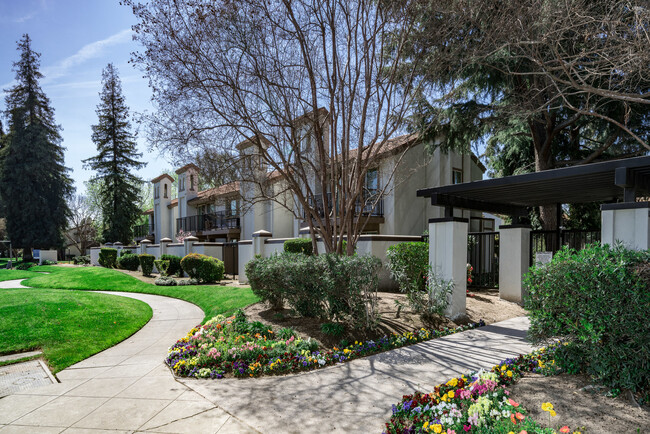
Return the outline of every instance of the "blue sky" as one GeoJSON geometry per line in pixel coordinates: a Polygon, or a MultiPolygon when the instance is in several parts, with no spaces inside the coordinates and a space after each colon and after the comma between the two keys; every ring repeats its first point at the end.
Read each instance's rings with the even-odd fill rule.
{"type": "MultiPolygon", "coordinates": [[[[27,32],[32,39],[32,48],[41,54],[41,71],[46,77],[40,82],[55,110],[56,122],[62,126],[63,146],[67,148],[65,154],[66,166],[72,169],[71,175],[80,193],[84,190],[83,182],[94,176],[92,171],[83,169],[81,161],[95,154],[97,149],[91,139],[91,125],[98,121],[95,112],[101,88],[101,71],[110,61],[118,68],[127,104],[132,112],[153,111],[150,101],[151,93],[143,73],[129,64],[130,53],[139,49],[138,44],[132,41],[131,25],[136,23],[130,9],[119,4],[119,0],[0,0],[0,89],[8,89],[14,78],[11,64],[19,58],[15,43],[27,32]]],[[[157,151],[149,152],[143,130],[138,137],[139,149],[148,165],[136,173],[146,180],[153,178],[171,166],[157,151]]],[[[0,109],[5,109],[3,93],[0,109]]]]}

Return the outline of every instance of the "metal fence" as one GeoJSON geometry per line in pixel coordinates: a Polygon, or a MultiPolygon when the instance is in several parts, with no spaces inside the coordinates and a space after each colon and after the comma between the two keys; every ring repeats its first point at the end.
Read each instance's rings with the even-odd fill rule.
{"type": "Polygon", "coordinates": [[[498,287],[499,277],[499,232],[494,231],[492,232],[472,232],[468,233],[468,263],[473,269],[471,275],[471,282],[468,280],[468,287],[485,288],[494,288],[498,287]]]}
{"type": "Polygon", "coordinates": [[[531,231],[530,242],[530,264],[533,265],[534,263],[535,254],[539,252],[550,252],[555,253],[563,247],[567,246],[573,249],[578,250],[584,249],[586,245],[591,244],[600,243],[601,239],[601,230],[562,230],[558,231],[540,230],[531,231]]]}

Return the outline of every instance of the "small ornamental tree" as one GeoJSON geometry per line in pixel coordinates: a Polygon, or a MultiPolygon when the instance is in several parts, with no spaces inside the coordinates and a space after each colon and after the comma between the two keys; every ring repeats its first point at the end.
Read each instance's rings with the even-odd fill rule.
{"type": "Polygon", "coordinates": [[[109,63],[102,73],[103,88],[100,97],[100,102],[97,108],[98,124],[92,126],[92,141],[96,144],[98,154],[84,161],[86,166],[96,171],[96,176],[91,180],[94,182],[101,181],[100,197],[102,212],[102,236],[104,241],[130,243],[133,237],[133,227],[138,221],[141,211],[138,205],[140,187],[142,180],[131,173],[131,169],[139,169],[147,164],[135,159],[143,155],[137,152],[135,137],[131,132],[128,109],[125,102],[117,69],[109,63]]]}

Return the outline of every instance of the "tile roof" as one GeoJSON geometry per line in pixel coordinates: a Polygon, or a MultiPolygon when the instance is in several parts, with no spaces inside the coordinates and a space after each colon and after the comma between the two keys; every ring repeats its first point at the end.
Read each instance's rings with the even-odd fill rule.
{"type": "Polygon", "coordinates": [[[194,199],[188,200],[188,204],[192,205],[196,205],[205,203],[209,203],[213,201],[218,197],[234,193],[238,193],[240,189],[239,181],[236,181],[226,184],[210,189],[198,192],[198,194],[194,199]]]}

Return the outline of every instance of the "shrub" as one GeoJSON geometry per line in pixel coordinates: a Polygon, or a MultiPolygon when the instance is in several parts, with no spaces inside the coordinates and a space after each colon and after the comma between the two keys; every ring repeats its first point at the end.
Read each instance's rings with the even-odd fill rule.
{"type": "Polygon", "coordinates": [[[178,286],[182,286],[197,285],[199,284],[198,280],[191,278],[190,279],[184,280],[179,280],[176,282],[178,286]]]}
{"type": "Polygon", "coordinates": [[[182,272],[181,261],[181,257],[175,255],[165,254],[160,257],[161,260],[169,261],[169,267],[167,271],[168,275],[171,276],[175,275],[180,276],[182,272]]]}
{"type": "Polygon", "coordinates": [[[23,262],[14,267],[18,270],[27,270],[37,264],[30,262],[23,262]]]}
{"type": "Polygon", "coordinates": [[[101,248],[98,260],[99,264],[104,267],[109,268],[116,268],[117,264],[117,249],[111,248],[101,248]]]}
{"type": "Polygon", "coordinates": [[[141,254],[138,256],[143,276],[150,276],[153,270],[155,257],[154,255],[146,254],[141,254]]]}
{"type": "Polygon", "coordinates": [[[648,362],[650,351],[650,330],[646,322],[650,314],[650,265],[650,252],[634,252],[619,246],[590,246],[578,252],[566,248],[557,253],[551,262],[545,266],[533,267],[525,279],[528,295],[524,298],[531,322],[529,335],[535,343],[552,341],[559,338],[566,344],[560,346],[556,352],[555,359],[558,366],[569,373],[584,372],[611,388],[650,392],[650,371],[648,362]]]}
{"type": "Polygon", "coordinates": [[[43,260],[40,265],[56,265],[57,263],[57,261],[45,260],[43,260]]]}
{"type": "Polygon", "coordinates": [[[130,249],[121,249],[120,252],[119,256],[122,257],[126,255],[135,255],[134,251],[130,249]]]}
{"type": "Polygon", "coordinates": [[[429,247],[428,243],[422,242],[405,242],[390,246],[387,251],[388,267],[392,277],[396,280],[402,292],[407,292],[411,287],[424,292],[426,288],[426,279],[429,266],[428,259],[428,251],[429,247]]]}
{"type": "Polygon", "coordinates": [[[212,257],[204,255],[192,253],[185,256],[181,261],[181,267],[190,277],[196,279],[200,282],[207,283],[212,283],[222,280],[225,271],[225,267],[222,261],[212,257]]]}
{"type": "Polygon", "coordinates": [[[435,323],[438,318],[443,315],[450,302],[450,296],[453,291],[454,286],[453,281],[443,279],[436,275],[430,267],[428,267],[429,272],[426,280],[424,278],[425,283],[425,289],[421,290],[414,285],[409,286],[406,291],[407,302],[410,309],[418,314],[423,321],[427,323],[435,323]]]}
{"type": "Polygon", "coordinates": [[[168,260],[165,260],[159,259],[154,261],[155,266],[159,273],[161,277],[165,277],[169,275],[168,271],[170,263],[168,260]]]}
{"type": "Polygon", "coordinates": [[[255,258],[246,265],[246,273],[254,293],[263,300],[268,302],[275,308],[282,308],[284,301],[299,314],[306,317],[318,317],[334,321],[342,321],[350,323],[354,328],[372,328],[376,322],[376,295],[378,284],[377,272],[382,263],[379,259],[371,256],[349,256],[333,254],[326,254],[314,256],[292,253],[285,253],[267,258],[255,258]]]}
{"type": "Polygon", "coordinates": [[[305,238],[296,238],[284,241],[284,252],[291,253],[302,253],[308,255],[313,255],[313,247],[311,239],[305,238]]]}
{"type": "Polygon", "coordinates": [[[81,255],[83,256],[77,256],[73,258],[73,263],[77,265],[89,265],[91,262],[90,256],[86,255],[81,255]]]}
{"type": "Polygon", "coordinates": [[[123,269],[131,271],[137,271],[140,264],[140,261],[138,255],[128,253],[120,256],[117,262],[120,269],[123,269]]]}
{"type": "Polygon", "coordinates": [[[174,278],[166,276],[162,276],[157,278],[154,282],[155,285],[162,286],[176,286],[177,282],[174,278]]]}
{"type": "Polygon", "coordinates": [[[343,324],[337,323],[325,323],[321,325],[321,332],[327,335],[335,337],[339,337],[339,336],[343,335],[344,331],[345,331],[345,327],[343,324]]]}

